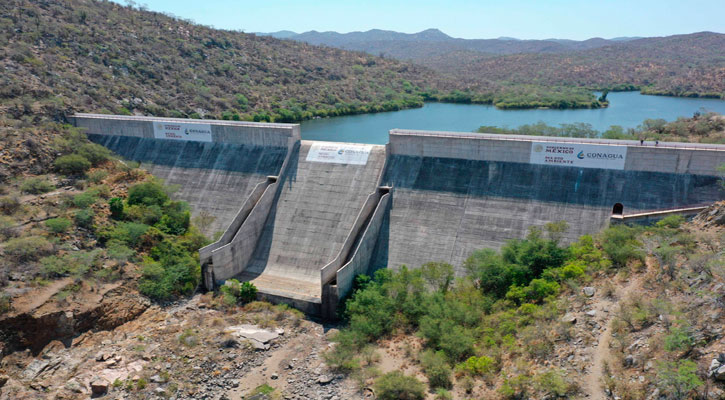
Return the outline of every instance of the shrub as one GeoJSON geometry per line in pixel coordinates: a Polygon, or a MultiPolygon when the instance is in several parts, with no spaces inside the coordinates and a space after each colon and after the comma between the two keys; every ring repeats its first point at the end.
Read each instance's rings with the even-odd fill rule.
{"type": "Polygon", "coordinates": [[[7,295],[3,293],[1,294],[0,295],[0,316],[12,310],[12,306],[10,296],[7,295]]]}
{"type": "Polygon", "coordinates": [[[32,177],[23,181],[20,188],[23,193],[36,194],[40,194],[49,192],[55,190],[56,187],[46,178],[41,177],[32,177]]]}
{"type": "Polygon", "coordinates": [[[142,272],[142,277],[139,283],[139,288],[142,293],[156,300],[167,300],[175,296],[192,294],[200,280],[201,269],[197,259],[190,254],[184,247],[170,239],[165,239],[151,250],[151,259],[145,260],[142,272]]]}
{"type": "Polygon", "coordinates": [[[424,372],[428,379],[429,386],[432,388],[451,388],[451,368],[448,364],[444,352],[435,352],[431,350],[426,350],[421,357],[421,363],[424,372]]]}
{"type": "Polygon", "coordinates": [[[374,386],[375,392],[380,400],[420,400],[425,398],[425,388],[422,382],[411,376],[407,376],[399,371],[394,371],[383,375],[376,380],[374,386]]]}
{"type": "Polygon", "coordinates": [[[93,143],[84,143],[77,149],[75,149],[75,153],[83,157],[93,165],[95,166],[109,159],[112,154],[110,150],[100,145],[93,143]]]}
{"type": "Polygon", "coordinates": [[[686,326],[673,326],[670,330],[669,334],[664,338],[664,346],[665,350],[672,352],[674,351],[689,350],[695,343],[693,336],[691,334],[690,329],[686,326]]]}
{"type": "Polygon", "coordinates": [[[136,247],[140,244],[142,236],[151,228],[148,225],[131,222],[122,222],[113,227],[101,233],[101,237],[108,241],[116,240],[117,241],[122,242],[131,247],[136,247]]]}
{"type": "Polygon", "coordinates": [[[61,173],[65,175],[81,175],[91,167],[91,162],[81,155],[77,154],[68,154],[60,157],[56,159],[54,164],[57,170],[61,173]]]}
{"type": "Polygon", "coordinates": [[[41,261],[43,275],[47,277],[54,277],[67,276],[82,277],[93,268],[98,266],[102,253],[101,249],[97,249],[92,251],[76,251],[59,256],[52,256],[44,257],[41,261]]]}
{"type": "Polygon", "coordinates": [[[491,358],[487,356],[475,357],[477,356],[471,356],[466,361],[459,364],[456,367],[457,370],[467,374],[474,375],[488,375],[496,372],[496,365],[495,361],[491,358]]]}
{"type": "Polygon", "coordinates": [[[575,389],[572,386],[565,378],[563,371],[557,370],[550,370],[536,376],[536,383],[539,390],[548,394],[553,397],[565,397],[575,389]]]}
{"type": "Polygon", "coordinates": [[[188,205],[184,202],[174,201],[164,207],[163,214],[159,223],[161,230],[169,234],[178,235],[184,234],[190,225],[190,213],[188,209],[188,205]]]}
{"type": "Polygon", "coordinates": [[[72,201],[75,206],[83,209],[87,208],[96,203],[97,199],[96,195],[93,191],[89,190],[85,192],[78,194],[74,196],[72,201]]]}
{"type": "Polygon", "coordinates": [[[72,223],[69,219],[60,217],[62,218],[54,218],[46,220],[45,223],[46,227],[52,232],[58,234],[65,232],[69,229],[72,223]]]}
{"type": "Polygon", "coordinates": [[[2,196],[0,199],[0,210],[3,214],[7,215],[11,215],[15,213],[21,206],[20,199],[16,196],[2,196]]]}
{"type": "Polygon", "coordinates": [[[255,300],[256,300],[257,290],[256,286],[249,282],[240,283],[237,279],[228,279],[221,288],[222,293],[226,296],[229,296],[233,298],[235,303],[246,304],[255,300]]]}
{"type": "Polygon", "coordinates": [[[636,238],[639,229],[622,225],[610,227],[603,231],[600,240],[602,248],[615,266],[620,267],[626,266],[627,262],[632,259],[643,260],[644,256],[640,249],[641,244],[636,238]]]}
{"type": "Polygon", "coordinates": [[[128,205],[141,204],[149,206],[154,205],[162,206],[169,200],[168,196],[161,184],[154,181],[148,181],[131,186],[128,191],[127,201],[128,205]]]}
{"type": "Polygon", "coordinates": [[[77,226],[87,229],[92,229],[93,227],[95,214],[92,209],[83,209],[76,212],[74,216],[74,219],[77,226]]]}
{"type": "Polygon", "coordinates": [[[687,360],[679,360],[672,362],[663,362],[658,365],[657,374],[658,385],[661,391],[672,396],[675,399],[686,399],[692,391],[704,385],[697,375],[697,366],[693,361],[687,360]]]}
{"type": "Polygon", "coordinates": [[[667,228],[676,229],[680,227],[685,221],[685,217],[678,215],[670,215],[657,222],[655,226],[662,228],[667,228]]]}
{"type": "Polygon", "coordinates": [[[53,244],[43,237],[39,236],[26,236],[28,237],[14,238],[9,240],[5,243],[4,248],[5,254],[19,261],[33,261],[52,252],[54,248],[53,244]]]}
{"type": "Polygon", "coordinates": [[[88,180],[92,183],[97,184],[101,182],[108,176],[108,172],[104,170],[100,169],[97,169],[87,174],[87,176],[88,180]]]}
{"type": "Polygon", "coordinates": [[[109,207],[111,214],[111,218],[118,220],[122,220],[124,217],[124,208],[123,199],[116,197],[109,199],[109,207]]]}
{"type": "Polygon", "coordinates": [[[8,237],[14,236],[14,224],[15,226],[14,220],[10,217],[4,216],[0,216],[0,239],[10,238],[8,237]]]}
{"type": "Polygon", "coordinates": [[[124,243],[117,240],[111,240],[106,244],[108,256],[112,259],[122,263],[124,263],[131,259],[136,253],[134,250],[124,245],[124,243]]]}

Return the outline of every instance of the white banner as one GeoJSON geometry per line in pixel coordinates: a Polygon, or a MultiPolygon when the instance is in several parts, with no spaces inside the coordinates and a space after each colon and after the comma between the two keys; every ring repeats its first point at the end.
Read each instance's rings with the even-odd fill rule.
{"type": "Polygon", "coordinates": [[[207,124],[189,123],[165,122],[153,121],[154,133],[154,137],[157,139],[166,139],[192,141],[207,142],[212,142],[211,125],[207,124]]]}
{"type": "Polygon", "coordinates": [[[327,144],[321,143],[314,143],[311,147],[308,153],[306,160],[312,162],[335,163],[345,164],[366,165],[369,154],[373,147],[372,145],[354,144],[347,144],[331,143],[327,144]]]}
{"type": "Polygon", "coordinates": [[[620,170],[624,169],[626,160],[627,146],[621,146],[600,145],[592,144],[562,143],[550,142],[532,142],[530,163],[544,165],[555,165],[585,168],[613,169],[620,170]]]}

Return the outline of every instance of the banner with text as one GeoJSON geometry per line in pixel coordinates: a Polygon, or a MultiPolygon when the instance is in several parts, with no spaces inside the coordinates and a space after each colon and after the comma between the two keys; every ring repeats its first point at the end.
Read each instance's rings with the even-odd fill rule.
{"type": "Polygon", "coordinates": [[[335,163],[345,164],[366,165],[369,154],[373,147],[372,145],[340,144],[331,143],[327,144],[320,143],[316,143],[311,146],[307,156],[306,161],[312,162],[335,163]]]}
{"type": "Polygon", "coordinates": [[[530,161],[531,164],[570,166],[572,167],[610,169],[623,170],[625,165],[627,149],[627,146],[618,146],[587,144],[569,143],[537,142],[532,142],[530,161]]]}
{"type": "Polygon", "coordinates": [[[164,122],[153,122],[155,139],[167,139],[193,141],[206,142],[212,142],[212,138],[211,125],[207,124],[164,122]]]}

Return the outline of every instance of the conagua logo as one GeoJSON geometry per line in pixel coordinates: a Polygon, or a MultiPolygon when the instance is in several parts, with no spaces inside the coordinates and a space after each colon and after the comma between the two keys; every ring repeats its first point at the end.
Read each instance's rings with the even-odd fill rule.
{"type": "Polygon", "coordinates": [[[584,153],[585,152],[581,151],[577,154],[577,158],[579,159],[583,159],[585,158],[584,153]]]}
{"type": "Polygon", "coordinates": [[[339,149],[338,152],[339,155],[341,155],[346,151],[343,149],[339,149]]]}

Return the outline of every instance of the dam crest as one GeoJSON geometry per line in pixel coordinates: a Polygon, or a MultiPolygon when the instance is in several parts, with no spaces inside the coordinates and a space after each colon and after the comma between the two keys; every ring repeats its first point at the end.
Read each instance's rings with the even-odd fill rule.
{"type": "Polygon", "coordinates": [[[716,168],[725,162],[725,146],[683,143],[642,144],[631,141],[425,131],[391,130],[387,145],[302,141],[299,125],[82,114],[76,114],[69,119],[92,139],[128,159],[138,161],[153,174],[181,188],[174,196],[190,203],[194,214],[205,213],[216,217],[204,233],[222,232],[219,240],[199,250],[204,284],[209,291],[231,278],[255,283],[263,300],[288,303],[310,314],[333,318],[339,300],[349,294],[355,276],[382,268],[417,267],[430,261],[450,262],[459,274],[464,260],[477,248],[500,248],[507,240],[525,237],[529,228],[565,219],[571,227],[562,240],[570,243],[582,235],[596,233],[609,223],[614,213],[645,215],[651,210],[690,209],[724,198],[716,168]]]}

